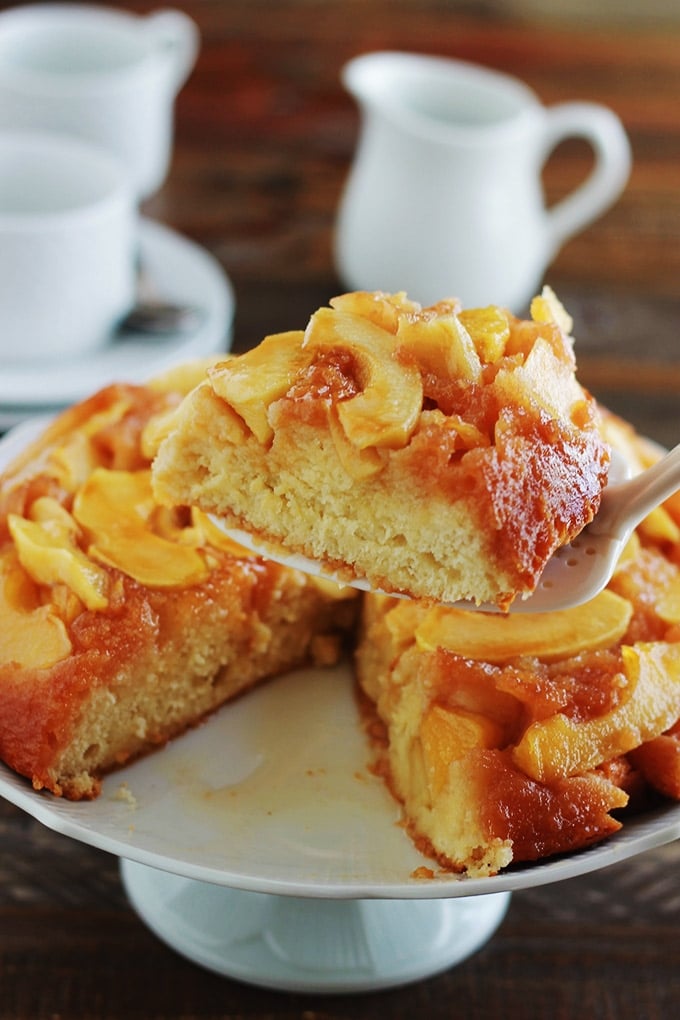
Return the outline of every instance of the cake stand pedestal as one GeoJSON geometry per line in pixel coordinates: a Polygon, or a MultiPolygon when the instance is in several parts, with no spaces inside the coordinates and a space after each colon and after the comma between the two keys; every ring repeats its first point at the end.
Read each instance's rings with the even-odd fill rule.
{"type": "Polygon", "coordinates": [[[311,898],[244,891],[187,878],[124,859],[120,862],[122,879],[131,904],[148,927],[166,943],[188,959],[222,975],[259,986],[288,991],[334,993],[378,990],[418,981],[456,965],[482,947],[491,938],[505,916],[511,893],[505,892],[455,899],[412,900],[311,898]]]}

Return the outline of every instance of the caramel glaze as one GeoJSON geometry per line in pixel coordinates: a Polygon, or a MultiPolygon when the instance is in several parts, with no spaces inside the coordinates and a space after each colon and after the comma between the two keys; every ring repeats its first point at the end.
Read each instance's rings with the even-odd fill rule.
{"type": "MultiPolygon", "coordinates": [[[[611,816],[612,802],[610,789],[592,782],[590,777],[577,777],[549,786],[537,783],[516,769],[511,759],[512,749],[472,750],[465,761],[469,769],[477,778],[482,826],[489,840],[512,840],[513,862],[529,861],[574,849],[602,839],[621,828],[621,823],[611,816]]],[[[374,756],[372,771],[387,785],[395,799],[399,798],[394,786],[387,754],[387,738],[384,724],[377,715],[375,706],[362,695],[359,700],[366,732],[373,746],[374,756]]],[[[418,850],[424,855],[437,862],[444,872],[461,873],[466,869],[434,848],[432,842],[404,819],[403,823],[418,850]]],[[[466,665],[482,667],[479,663],[466,665]]]]}
{"type": "Polygon", "coordinates": [[[592,776],[574,777],[552,784],[539,784],[520,771],[512,761],[512,749],[529,723],[560,713],[580,722],[614,710],[621,698],[621,687],[614,681],[623,666],[618,649],[599,651],[548,665],[531,656],[499,667],[465,659],[441,647],[432,654],[426,667],[428,684],[436,700],[461,705],[481,703],[485,713],[502,725],[505,733],[505,747],[472,750],[465,763],[470,772],[478,778],[482,824],[489,839],[512,840],[514,861],[532,860],[601,839],[621,826],[609,815],[614,805],[611,788],[593,781],[592,776]],[[480,694],[486,688],[492,696],[480,694]]]}
{"type": "Polygon", "coordinates": [[[325,426],[330,406],[357,395],[361,391],[356,360],[350,351],[343,348],[339,348],[319,353],[310,365],[300,371],[284,398],[292,416],[309,424],[321,427],[325,426]]]}
{"type": "Polygon", "coordinates": [[[0,479],[0,542],[8,540],[7,515],[12,512],[24,517],[32,504],[40,496],[50,496],[70,510],[73,495],[64,488],[49,463],[50,454],[67,437],[98,415],[105,416],[118,405],[122,411],[113,421],[102,420],[101,427],[94,432],[90,440],[98,464],[112,470],[135,470],[150,466],[140,451],[140,435],[143,427],[152,416],[177,406],[181,398],[177,393],[155,392],[147,388],[126,384],[114,384],[99,391],[84,401],[66,410],[6,468],[0,479]]]}
{"type": "MultiPolygon", "coordinates": [[[[19,772],[32,777],[35,787],[45,786],[58,794],[48,769],[57,754],[70,744],[80,709],[96,687],[115,689],[121,662],[139,659],[151,663],[186,630],[187,619],[201,620],[202,610],[223,606],[224,626],[238,628],[253,615],[263,619],[278,602],[281,576],[285,568],[243,551],[243,557],[213,546],[205,546],[212,570],[206,580],[194,587],[155,589],[143,586],[119,570],[109,566],[108,606],[93,612],[81,605],[74,615],[64,620],[72,646],[69,657],[45,669],[18,668],[14,662],[0,664],[0,686],[3,692],[3,725],[0,731],[0,757],[19,772]]],[[[172,393],[157,393],[142,387],[115,384],[62,414],[55,424],[12,463],[2,477],[0,516],[0,548],[11,542],[7,527],[7,513],[27,513],[36,497],[51,495],[70,511],[74,494],[63,487],[50,463],[50,454],[85,421],[91,427],[96,415],[103,414],[101,426],[93,429],[90,441],[97,462],[110,469],[132,471],[150,467],[139,444],[142,431],[151,416],[175,406],[181,397],[172,393]]],[[[145,734],[144,752],[174,735],[167,731],[145,734]]],[[[45,597],[54,598],[58,592],[45,592],[45,597]]]]}
{"type": "Polygon", "coordinates": [[[477,750],[471,765],[477,772],[483,789],[489,791],[483,802],[484,826],[495,837],[512,840],[514,861],[527,861],[581,847],[602,839],[620,828],[622,824],[609,814],[615,804],[609,785],[598,786],[591,776],[578,776],[558,781],[550,786],[537,783],[513,767],[510,750],[477,750]]]}
{"type": "MultiPolygon", "coordinates": [[[[503,727],[504,746],[474,749],[466,757],[466,770],[477,777],[482,826],[488,839],[512,840],[513,862],[531,861],[599,841],[622,827],[615,813],[617,788],[630,797],[626,811],[640,810],[656,802],[659,794],[680,798],[680,722],[650,745],[604,763],[591,774],[567,778],[550,784],[537,783],[517,768],[512,759],[512,750],[531,721],[538,721],[560,713],[580,723],[615,711],[625,689],[616,681],[624,666],[619,645],[551,663],[528,656],[499,665],[464,658],[442,647],[422,657],[419,676],[431,702],[482,712],[503,727]],[[644,778],[648,755],[664,755],[666,787],[659,786],[657,767],[653,787],[644,778]]],[[[680,625],[666,623],[654,610],[661,589],[677,575],[677,548],[661,549],[651,544],[636,551],[636,555],[616,574],[609,587],[630,601],[634,611],[621,645],[640,641],[680,642],[680,625]]],[[[396,796],[389,766],[386,730],[374,706],[363,693],[360,702],[365,727],[375,753],[374,769],[396,796]]],[[[430,842],[415,831],[410,832],[419,849],[449,871],[460,871],[460,866],[435,851],[430,842]]]]}
{"type": "MultiPolygon", "coordinates": [[[[561,423],[539,408],[501,406],[489,386],[442,379],[432,374],[423,374],[423,411],[438,409],[448,418],[454,415],[476,428],[483,444],[470,448],[458,432],[424,415],[406,448],[392,452],[414,478],[420,492],[446,493],[452,502],[464,497],[476,507],[482,529],[491,536],[498,561],[515,573],[519,587],[533,587],[553,549],[566,543],[591,521],[599,505],[609,466],[609,451],[595,428],[595,406],[585,393],[583,403],[574,410],[579,423],[561,423]]],[[[362,389],[361,372],[350,350],[338,347],[321,354],[300,374],[284,398],[286,414],[323,428],[331,405],[350,398],[362,389]]]]}
{"type": "Polygon", "coordinates": [[[431,376],[424,377],[425,406],[435,406],[447,416],[456,415],[475,426],[489,443],[467,450],[436,427],[424,427],[422,443],[417,433],[412,442],[414,449],[413,470],[420,470],[419,485],[427,486],[429,477],[448,490],[452,501],[462,496],[471,497],[480,514],[480,527],[493,537],[497,556],[503,563],[512,564],[521,583],[532,585],[554,547],[565,543],[591,520],[599,506],[601,490],[606,481],[609,459],[608,450],[594,427],[594,404],[584,393],[584,403],[575,409],[579,424],[561,423],[539,408],[500,406],[493,391],[483,384],[465,385],[431,376]]]}
{"type": "Polygon", "coordinates": [[[533,421],[521,413],[509,409],[503,413],[503,428],[498,430],[493,456],[486,458],[471,450],[464,468],[479,469],[484,485],[485,500],[480,498],[480,506],[486,505],[487,525],[495,536],[496,547],[503,561],[512,562],[513,556],[518,574],[526,584],[533,585],[551,552],[580,532],[592,519],[599,506],[602,489],[606,482],[609,458],[605,446],[595,433],[568,433],[556,421],[543,417],[533,421]]]}
{"type": "MultiPolygon", "coordinates": [[[[599,791],[589,776],[573,777],[548,787],[535,782],[513,767],[508,748],[477,752],[479,771],[492,794],[484,799],[486,830],[492,835],[512,839],[514,860],[532,860],[551,853],[569,851],[571,841],[580,846],[600,839],[621,826],[609,814],[607,787],[599,791]]],[[[495,686],[524,702],[533,720],[559,712],[579,722],[594,718],[616,709],[622,690],[615,680],[623,665],[619,646],[547,665],[533,658],[502,667],[495,686]]],[[[680,627],[666,623],[654,612],[661,582],[677,571],[659,549],[651,547],[640,549],[633,561],[617,574],[609,586],[632,602],[634,612],[622,645],[640,641],[679,641],[680,627]]],[[[631,797],[631,807],[639,808],[654,798],[654,791],[646,787],[634,753],[604,764],[595,772],[615,783],[631,797]]]]}
{"type": "MultiPolygon", "coordinates": [[[[121,663],[138,657],[153,662],[155,651],[166,650],[176,633],[182,633],[188,618],[200,619],[202,606],[238,606],[241,617],[257,612],[262,614],[271,601],[275,579],[282,568],[255,560],[237,560],[228,553],[211,549],[215,567],[207,580],[193,588],[156,590],[144,587],[122,573],[111,568],[110,602],[106,609],[94,612],[84,609],[67,625],[73,648],[69,657],[49,668],[17,670],[14,663],[0,664],[0,685],[3,691],[3,726],[0,735],[0,759],[6,761],[18,772],[32,777],[36,788],[45,786],[57,793],[49,773],[49,765],[56,755],[70,743],[78,717],[78,707],[89,699],[94,688],[109,688],[114,692],[121,663]]],[[[145,736],[145,750],[166,741],[172,733],[157,734],[149,732],[145,736]]],[[[225,608],[225,628],[228,624],[228,614],[225,608]]]]}

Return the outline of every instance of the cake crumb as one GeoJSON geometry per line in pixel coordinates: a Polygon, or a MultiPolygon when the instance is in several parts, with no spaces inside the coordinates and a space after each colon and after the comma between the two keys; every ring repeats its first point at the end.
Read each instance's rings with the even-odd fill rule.
{"type": "Polygon", "coordinates": [[[414,879],[425,879],[430,880],[434,879],[435,875],[434,871],[430,868],[425,866],[420,866],[411,873],[411,877],[414,879]]]}
{"type": "Polygon", "coordinates": [[[127,783],[123,782],[118,787],[114,795],[114,800],[127,802],[131,808],[134,809],[138,806],[137,800],[132,792],[128,787],[127,783]]]}

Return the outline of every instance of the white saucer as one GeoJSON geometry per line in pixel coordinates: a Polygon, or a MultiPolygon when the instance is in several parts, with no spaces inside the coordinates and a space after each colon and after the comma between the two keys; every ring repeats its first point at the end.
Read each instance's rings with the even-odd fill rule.
{"type": "Polygon", "coordinates": [[[190,334],[172,335],[161,341],[131,333],[118,337],[102,350],[74,361],[44,362],[38,365],[0,364],[0,428],[7,428],[45,408],[56,409],[80,400],[112,381],[141,382],[181,361],[229,350],[235,303],[232,286],[219,263],[209,252],[165,226],[143,218],[140,229],[140,255],[160,295],[177,302],[184,302],[203,308],[206,315],[197,330],[190,334]]]}

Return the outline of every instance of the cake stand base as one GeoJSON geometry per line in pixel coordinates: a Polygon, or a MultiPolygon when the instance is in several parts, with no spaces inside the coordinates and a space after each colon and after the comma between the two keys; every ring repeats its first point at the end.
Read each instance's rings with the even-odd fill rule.
{"type": "Polygon", "coordinates": [[[120,862],[122,879],[132,906],[151,930],[181,955],[221,975],[262,987],[299,992],[349,993],[382,989],[415,982],[456,965],[483,946],[490,939],[505,915],[511,894],[507,892],[449,899],[339,899],[309,898],[244,891],[187,878],[124,859],[120,862]]]}

